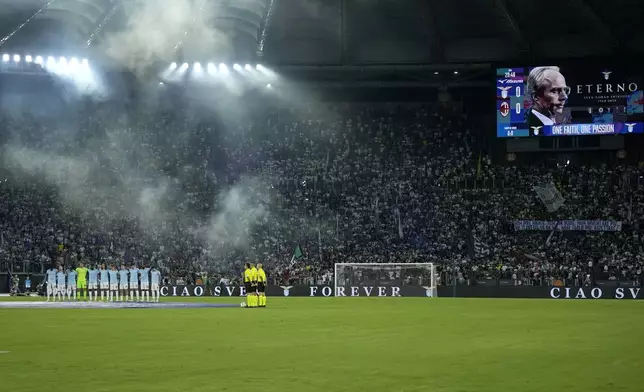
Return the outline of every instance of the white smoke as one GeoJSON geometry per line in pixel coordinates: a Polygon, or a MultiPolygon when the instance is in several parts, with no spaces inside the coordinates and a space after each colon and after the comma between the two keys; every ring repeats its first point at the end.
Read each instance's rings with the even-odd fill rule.
{"type": "Polygon", "coordinates": [[[261,181],[255,178],[249,178],[242,180],[234,187],[220,195],[219,200],[220,211],[210,218],[206,225],[198,228],[195,233],[214,248],[246,248],[250,243],[253,227],[268,223],[270,200],[270,196],[261,181]]]}
{"type": "Polygon", "coordinates": [[[212,25],[218,11],[215,2],[204,0],[165,0],[161,1],[141,0],[133,0],[125,3],[127,22],[124,30],[107,35],[100,47],[110,57],[129,69],[139,74],[160,63],[168,64],[176,59],[177,45],[189,56],[201,60],[230,51],[231,45],[227,36],[212,25]]]}
{"type": "MultiPolygon", "coordinates": [[[[216,212],[210,217],[197,216],[187,208],[182,208],[188,195],[181,190],[182,179],[165,176],[157,169],[140,169],[125,153],[126,144],[133,142],[126,132],[111,132],[107,139],[97,140],[87,149],[68,152],[55,152],[61,148],[50,148],[54,152],[12,144],[7,145],[2,152],[5,167],[17,175],[25,174],[39,179],[57,188],[62,204],[79,216],[84,216],[85,225],[107,227],[123,219],[138,221],[142,237],[151,234],[171,237],[177,234],[196,239],[209,248],[224,252],[234,249],[247,249],[251,243],[254,227],[269,222],[270,196],[258,178],[245,178],[215,197],[216,212]]],[[[147,167],[152,167],[156,164],[142,145],[132,145],[147,167]]]]}

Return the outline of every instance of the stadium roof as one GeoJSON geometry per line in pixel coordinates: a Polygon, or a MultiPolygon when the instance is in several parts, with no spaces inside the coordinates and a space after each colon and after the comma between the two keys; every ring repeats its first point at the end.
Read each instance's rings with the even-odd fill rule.
{"type": "MultiPolygon", "coordinates": [[[[430,64],[520,61],[525,64],[531,60],[619,54],[643,54],[644,32],[641,27],[644,4],[642,0],[406,0],[276,0],[266,41],[264,61],[268,63],[296,64],[430,64]]],[[[26,47],[60,46],[71,40],[87,39],[113,4],[114,0],[0,0],[0,40],[33,16],[32,20],[2,46],[0,50],[16,50],[26,47]]]]}
{"type": "Polygon", "coordinates": [[[644,32],[641,28],[644,1],[638,0],[392,0],[366,1],[320,0],[316,1],[278,0],[267,45],[267,55],[276,62],[297,63],[436,63],[491,62],[521,59],[525,60],[607,55],[613,53],[642,53],[644,46],[644,32]]]}

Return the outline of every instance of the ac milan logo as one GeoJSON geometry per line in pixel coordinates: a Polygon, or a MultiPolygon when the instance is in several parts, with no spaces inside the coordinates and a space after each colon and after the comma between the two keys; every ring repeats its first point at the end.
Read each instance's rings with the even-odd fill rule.
{"type": "Polygon", "coordinates": [[[500,112],[503,117],[505,117],[509,115],[510,109],[510,105],[506,102],[502,102],[500,106],[500,112]]]}

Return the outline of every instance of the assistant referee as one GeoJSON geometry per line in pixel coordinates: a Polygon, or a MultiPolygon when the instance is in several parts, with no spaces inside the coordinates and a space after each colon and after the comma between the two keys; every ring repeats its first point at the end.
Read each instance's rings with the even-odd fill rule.
{"type": "Polygon", "coordinates": [[[253,284],[256,280],[256,272],[253,271],[254,268],[251,269],[251,263],[245,263],[245,269],[243,275],[244,285],[246,292],[247,299],[247,303],[246,307],[251,308],[258,306],[255,304],[257,298],[256,294],[256,290],[253,284]]]}
{"type": "Polygon", "coordinates": [[[257,264],[257,284],[258,306],[261,307],[266,307],[266,297],[265,292],[267,281],[266,274],[261,263],[257,264]]]}

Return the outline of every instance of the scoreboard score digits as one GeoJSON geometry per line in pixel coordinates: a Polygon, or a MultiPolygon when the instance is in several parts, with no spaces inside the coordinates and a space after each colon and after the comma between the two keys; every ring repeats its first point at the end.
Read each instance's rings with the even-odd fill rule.
{"type": "Polygon", "coordinates": [[[497,137],[505,138],[510,137],[568,136],[619,134],[644,133],[644,102],[641,88],[641,71],[635,73],[618,69],[596,68],[585,66],[581,69],[563,68],[555,66],[497,68],[496,78],[497,137]]]}

